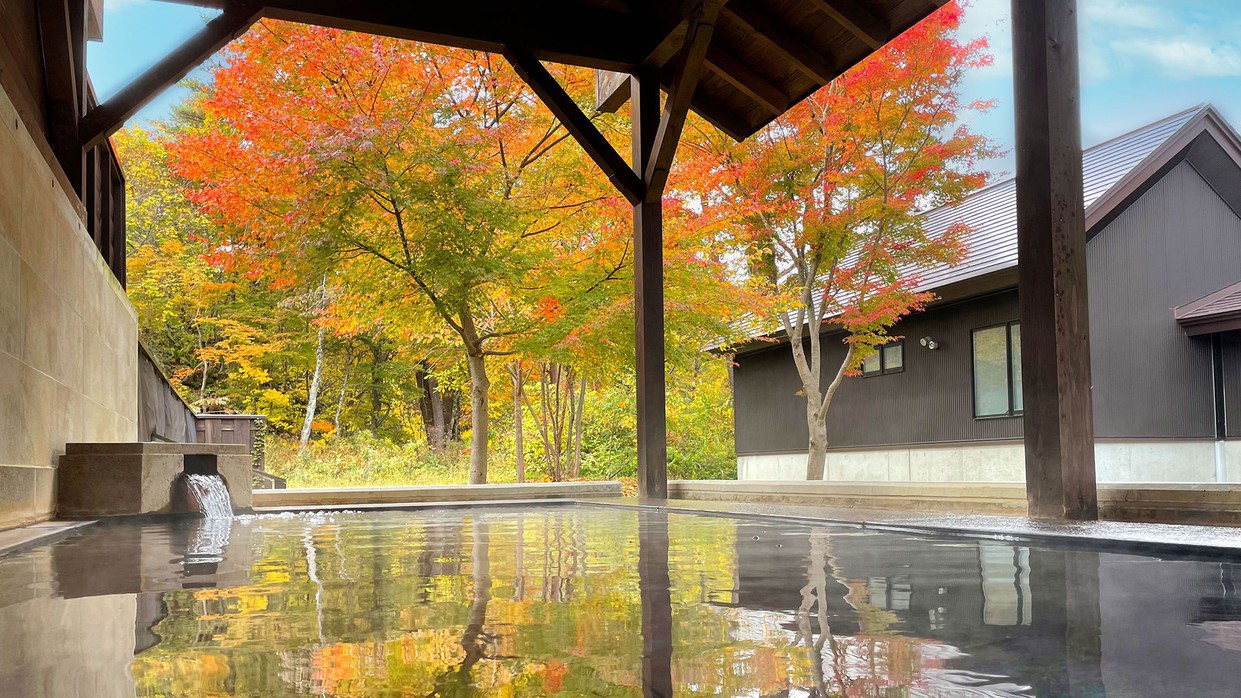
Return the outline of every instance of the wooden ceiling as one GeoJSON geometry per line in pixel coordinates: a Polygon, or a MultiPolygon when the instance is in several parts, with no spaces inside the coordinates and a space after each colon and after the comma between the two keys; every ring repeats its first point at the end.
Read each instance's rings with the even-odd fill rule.
{"type": "MultiPolygon", "coordinates": [[[[470,0],[448,1],[388,0],[172,0],[204,7],[240,10],[258,7],[263,16],[473,49],[501,52],[508,48],[524,49],[541,60],[627,73],[643,69],[657,71],[665,89],[670,88],[690,16],[702,5],[720,0],[470,0]]],[[[691,101],[693,110],[738,140],[744,139],[944,4],[948,0],[727,0],[716,18],[704,68],[691,101]]],[[[628,95],[628,81],[603,78],[600,107],[618,107],[628,95]]]]}
{"type": "MultiPolygon", "coordinates": [[[[949,1],[947,0],[727,0],[718,15],[706,61],[706,69],[700,77],[693,100],[693,110],[736,139],[743,140],[949,1]]],[[[644,67],[657,69],[665,89],[670,84],[685,25],[682,21],[643,62],[644,67]]],[[[598,79],[597,106],[605,111],[620,107],[628,96],[628,81],[616,76],[601,75],[598,79]]]]}

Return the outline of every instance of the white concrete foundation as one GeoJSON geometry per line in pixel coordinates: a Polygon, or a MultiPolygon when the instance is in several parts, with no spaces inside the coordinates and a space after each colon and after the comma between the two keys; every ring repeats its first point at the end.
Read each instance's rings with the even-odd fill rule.
{"type": "MultiPolygon", "coordinates": [[[[987,443],[964,443],[865,450],[829,451],[824,480],[843,482],[1024,482],[1024,448],[1020,442],[991,442],[987,443]]],[[[1187,483],[1241,482],[1241,440],[1219,442],[1209,441],[1131,440],[1096,443],[1096,479],[1102,483],[1176,482],[1187,483]]],[[[738,456],[738,480],[805,480],[806,453],[738,456]]]]}

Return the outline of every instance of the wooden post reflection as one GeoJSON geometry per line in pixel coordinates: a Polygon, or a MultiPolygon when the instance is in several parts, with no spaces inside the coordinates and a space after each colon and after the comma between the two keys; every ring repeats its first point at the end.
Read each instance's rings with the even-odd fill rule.
{"type": "Polygon", "coordinates": [[[1041,550],[1031,549],[1030,563],[1033,595],[1033,627],[1050,637],[1058,633],[1064,638],[1062,671],[1046,673],[1046,685],[1035,687],[1040,695],[1075,695],[1090,696],[1103,695],[1101,627],[1101,616],[1099,598],[1099,553],[1081,551],[1041,550]]]}
{"type": "Polygon", "coordinates": [[[639,512],[639,572],[643,643],[642,676],[643,695],[652,698],[667,698],[673,695],[671,668],[672,643],[671,638],[672,623],[669,568],[669,537],[667,512],[644,510],[639,512]]]}

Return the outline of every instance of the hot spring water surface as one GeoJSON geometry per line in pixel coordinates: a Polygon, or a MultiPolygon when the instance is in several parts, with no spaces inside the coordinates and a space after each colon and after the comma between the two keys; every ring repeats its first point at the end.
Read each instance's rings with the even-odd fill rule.
{"type": "Polygon", "coordinates": [[[785,696],[1235,696],[1241,694],[1241,569],[1235,561],[1176,560],[1035,546],[1015,541],[966,540],[602,507],[551,505],[539,507],[317,515],[275,515],[151,524],[123,523],[94,526],[75,538],[0,559],[0,696],[116,696],[619,696],[644,695],[785,696]]]}

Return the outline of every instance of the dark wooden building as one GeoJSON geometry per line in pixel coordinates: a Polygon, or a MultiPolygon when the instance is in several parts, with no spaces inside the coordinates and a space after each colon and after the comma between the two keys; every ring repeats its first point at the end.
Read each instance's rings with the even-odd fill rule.
{"type": "MultiPolygon", "coordinates": [[[[1089,149],[1084,154],[1084,190],[1087,216],[1091,357],[1098,480],[1118,482],[1165,481],[1188,482],[1241,482],[1241,139],[1212,107],[1200,106],[1089,149]]],[[[941,300],[901,321],[892,332],[900,338],[864,366],[866,375],[847,379],[830,408],[827,480],[1016,481],[1023,479],[1023,412],[1014,181],[1008,180],[979,191],[958,206],[924,213],[931,231],[962,221],[973,229],[965,262],[920,273],[920,283],[941,300]]],[[[807,441],[804,400],[787,343],[752,343],[737,354],[734,398],[739,475],[747,479],[804,478],[807,441]]],[[[825,361],[834,366],[845,353],[838,334],[825,340],[825,361]]]]}

